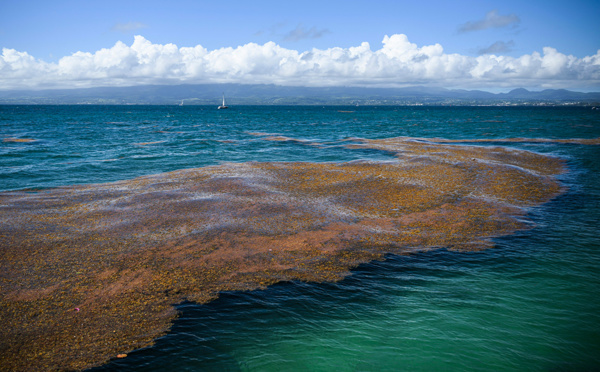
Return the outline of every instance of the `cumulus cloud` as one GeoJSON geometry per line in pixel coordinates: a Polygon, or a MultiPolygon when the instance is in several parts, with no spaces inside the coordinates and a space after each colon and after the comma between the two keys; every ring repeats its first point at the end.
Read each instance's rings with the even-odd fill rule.
{"type": "Polygon", "coordinates": [[[331,32],[327,29],[318,29],[314,26],[307,30],[303,25],[299,24],[296,28],[287,33],[284,38],[284,41],[299,41],[305,39],[314,39],[319,38],[331,32]]]}
{"type": "Polygon", "coordinates": [[[594,55],[581,58],[563,54],[551,47],[519,57],[486,54],[476,57],[446,53],[440,44],[420,46],[410,42],[405,34],[384,36],[380,50],[373,50],[368,42],[349,48],[314,49],[302,52],[282,47],[273,42],[262,44],[249,43],[241,46],[208,50],[200,45],[192,47],[179,47],[173,44],[155,44],[141,36],[136,36],[131,46],[119,41],[113,47],[99,50],[94,53],[78,52],[62,58],[55,64],[36,59],[27,53],[4,48],[0,57],[0,89],[32,89],[108,86],[128,86],[146,84],[190,84],[213,83],[272,84],[296,86],[378,86],[395,87],[417,85],[470,88],[535,87],[552,87],[597,89],[600,85],[600,50],[594,55]]]}
{"type": "Polygon", "coordinates": [[[497,54],[506,53],[512,51],[513,48],[515,44],[512,40],[507,42],[499,41],[498,41],[489,46],[485,48],[480,49],[478,52],[479,55],[490,54],[497,54]]]}
{"type": "Polygon", "coordinates": [[[501,28],[510,26],[514,27],[518,26],[520,22],[520,18],[516,14],[502,15],[498,14],[498,10],[492,10],[486,14],[485,18],[481,20],[476,21],[468,22],[460,26],[458,30],[460,33],[483,30],[491,28],[501,28]]]}

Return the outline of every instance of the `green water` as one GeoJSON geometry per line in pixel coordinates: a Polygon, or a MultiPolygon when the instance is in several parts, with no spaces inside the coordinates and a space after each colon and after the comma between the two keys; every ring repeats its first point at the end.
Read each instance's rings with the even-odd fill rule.
{"type": "MultiPolygon", "coordinates": [[[[528,210],[533,229],[495,240],[496,248],[464,254],[443,249],[406,256],[388,256],[386,261],[362,265],[340,283],[280,283],[262,291],[223,294],[218,300],[204,305],[186,303],[179,306],[181,314],[168,335],[158,340],[154,347],[138,350],[95,371],[215,371],[219,370],[268,371],[464,371],[564,371],[598,370],[600,365],[600,146],[558,143],[502,142],[493,144],[521,148],[564,158],[570,171],[560,177],[567,191],[550,203],[528,210]]],[[[217,111],[214,107],[0,106],[0,126],[3,138],[36,138],[28,143],[0,142],[0,189],[9,190],[112,181],[173,170],[231,162],[260,161],[351,161],[360,159],[385,160],[391,155],[373,150],[350,150],[344,146],[347,138],[436,137],[453,139],[504,138],[600,138],[600,113],[584,108],[504,108],[248,107],[217,111]],[[262,141],[267,134],[290,137],[289,141],[262,141]]]]}

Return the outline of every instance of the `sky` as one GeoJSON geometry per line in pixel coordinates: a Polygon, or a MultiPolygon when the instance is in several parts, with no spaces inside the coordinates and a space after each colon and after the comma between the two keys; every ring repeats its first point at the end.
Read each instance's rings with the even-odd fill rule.
{"type": "Polygon", "coordinates": [[[215,83],[270,84],[294,86],[345,86],[390,87],[420,86],[501,91],[522,87],[533,90],[561,88],[579,91],[600,91],[600,0],[505,0],[501,1],[397,0],[344,1],[334,0],[273,1],[269,0],[237,1],[173,0],[169,1],[85,0],[0,0],[0,90],[70,88],[156,84],[192,84],[215,83]]]}

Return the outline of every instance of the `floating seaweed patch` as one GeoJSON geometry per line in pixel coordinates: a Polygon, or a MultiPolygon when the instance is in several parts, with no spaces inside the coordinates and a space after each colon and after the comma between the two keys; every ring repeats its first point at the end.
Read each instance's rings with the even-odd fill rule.
{"type": "Polygon", "coordinates": [[[217,297],[220,291],[257,289],[283,280],[332,281],[343,279],[356,264],[382,259],[386,253],[404,254],[443,247],[458,250],[476,250],[491,247],[491,238],[530,227],[524,218],[528,207],[544,203],[563,191],[555,176],[565,171],[563,161],[557,158],[503,147],[464,146],[438,140],[403,138],[372,140],[353,138],[351,148],[381,149],[397,155],[395,161],[334,163],[285,162],[279,163],[232,163],[196,169],[187,169],[111,183],[58,188],[42,193],[14,192],[0,193],[0,262],[3,268],[0,302],[0,318],[4,320],[0,336],[0,369],[74,370],[98,365],[150,344],[167,331],[176,315],[173,305],[185,300],[204,303],[217,297]]]}
{"type": "Polygon", "coordinates": [[[157,144],[167,142],[165,141],[155,141],[151,142],[147,142],[137,143],[133,143],[133,145],[139,146],[143,146],[157,144]]]}
{"type": "Polygon", "coordinates": [[[4,137],[3,142],[22,143],[26,143],[38,141],[36,139],[28,138],[5,138],[4,137]]]}

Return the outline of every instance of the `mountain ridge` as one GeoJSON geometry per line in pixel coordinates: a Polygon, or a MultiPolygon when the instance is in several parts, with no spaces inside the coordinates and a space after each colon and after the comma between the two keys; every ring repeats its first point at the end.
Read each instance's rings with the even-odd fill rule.
{"type": "Polygon", "coordinates": [[[559,89],[547,89],[540,91],[530,91],[524,88],[513,89],[507,93],[495,93],[479,90],[452,89],[418,86],[402,88],[326,87],[293,87],[273,85],[213,84],[184,84],[180,85],[149,85],[125,87],[106,87],[46,90],[16,90],[0,91],[0,104],[156,104],[173,105],[177,104],[192,105],[210,105],[219,104],[223,92],[229,105],[415,105],[486,105],[490,104],[503,105],[548,105],[552,104],[573,105],[600,105],[600,92],[585,93],[559,89]]]}

